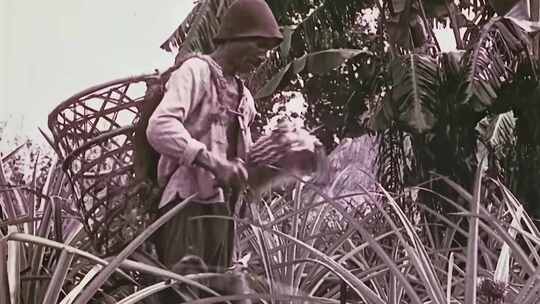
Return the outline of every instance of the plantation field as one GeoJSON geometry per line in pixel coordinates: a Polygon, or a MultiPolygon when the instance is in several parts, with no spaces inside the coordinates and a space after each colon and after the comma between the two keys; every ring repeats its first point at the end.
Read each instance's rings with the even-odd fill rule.
{"type": "MultiPolygon", "coordinates": [[[[153,239],[155,232],[188,204],[193,196],[158,217],[155,211],[157,187],[137,177],[135,165],[136,130],[141,124],[141,107],[150,100],[157,73],[107,80],[78,92],[65,92],[68,98],[48,113],[48,130],[41,130],[42,141],[28,140],[25,134],[13,134],[8,122],[0,122],[0,304],[160,303],[158,293],[172,289],[190,303],[244,303],[489,304],[493,303],[540,304],[540,130],[539,33],[540,0],[458,0],[454,1],[386,0],[266,0],[286,36],[282,44],[268,52],[262,65],[253,72],[241,76],[253,94],[259,114],[251,128],[255,140],[265,136],[282,121],[288,121],[321,140],[315,173],[303,176],[276,162],[266,167],[279,173],[277,186],[243,192],[232,217],[217,217],[235,223],[234,266],[223,274],[207,269],[192,271],[166,268],[158,260],[153,239]],[[439,41],[441,30],[453,41],[439,41]]],[[[234,0],[195,0],[193,10],[159,47],[179,57],[192,52],[211,53],[222,15],[234,0]]]]}

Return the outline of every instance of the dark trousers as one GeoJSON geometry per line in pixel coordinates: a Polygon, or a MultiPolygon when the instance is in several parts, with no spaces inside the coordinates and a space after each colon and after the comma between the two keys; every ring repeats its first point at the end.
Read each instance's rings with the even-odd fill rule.
{"type": "MultiPolygon", "coordinates": [[[[169,269],[182,274],[186,274],[200,272],[205,270],[211,272],[222,272],[231,265],[234,234],[234,226],[232,220],[221,218],[199,218],[207,216],[230,216],[229,207],[224,203],[204,203],[190,202],[171,219],[158,230],[154,239],[159,260],[169,269]],[[186,265],[182,259],[190,256],[198,257],[205,265],[186,265]],[[208,269],[196,269],[204,266],[208,269]]],[[[163,303],[178,303],[182,299],[172,290],[168,290],[161,295],[163,303]]],[[[160,215],[168,211],[182,200],[169,203],[160,210],[160,215]]],[[[196,261],[196,259],[189,259],[190,263],[196,261]]]]}
{"type": "MultiPolygon", "coordinates": [[[[227,205],[223,203],[202,203],[190,202],[173,218],[159,229],[156,233],[156,248],[158,256],[161,262],[169,268],[174,266],[179,260],[188,255],[200,256],[212,272],[219,272],[215,270],[230,267],[231,263],[234,233],[232,221],[222,218],[200,218],[207,216],[222,216],[229,217],[230,215],[227,205]]],[[[159,211],[163,214],[175,206],[178,202],[171,202],[159,211]]]]}

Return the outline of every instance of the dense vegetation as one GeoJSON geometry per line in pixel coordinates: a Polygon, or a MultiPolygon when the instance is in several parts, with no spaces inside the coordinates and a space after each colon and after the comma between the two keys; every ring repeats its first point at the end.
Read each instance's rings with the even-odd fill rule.
{"type": "MultiPolygon", "coordinates": [[[[367,186],[358,182],[357,192],[346,191],[339,185],[356,176],[347,171],[353,166],[341,166],[326,184],[300,183],[249,202],[251,207],[246,218],[236,218],[239,238],[235,251],[252,291],[238,298],[260,299],[267,303],[307,302],[314,303],[538,303],[540,285],[537,281],[540,270],[540,232],[534,217],[540,216],[539,197],[540,139],[538,129],[538,42],[528,17],[517,13],[504,17],[513,7],[527,2],[486,0],[434,1],[401,0],[383,1],[267,0],[284,29],[286,41],[270,55],[260,69],[247,77],[249,87],[255,92],[262,115],[257,126],[259,134],[273,112],[273,104],[284,98],[280,91],[300,91],[309,103],[304,123],[323,141],[329,152],[345,137],[374,136],[378,144],[378,171],[367,186]],[[457,51],[442,52],[433,30],[438,27],[446,27],[455,34],[457,51]]],[[[167,220],[167,214],[150,225],[119,254],[102,260],[91,246],[91,238],[82,227],[72,186],[56,154],[22,145],[0,159],[1,242],[0,259],[0,303],[135,303],[144,299],[152,304],[151,294],[178,282],[200,289],[210,274],[179,275],[160,267],[146,241],[157,226],[167,220]]],[[[193,11],[161,48],[168,50],[209,52],[213,49],[211,38],[219,26],[219,17],[232,0],[198,1],[193,11]]],[[[195,303],[214,303],[232,299],[218,295],[195,303]]],[[[539,1],[531,1],[532,19],[538,20],[539,1]]],[[[332,163],[339,165],[341,154],[336,153],[332,163]]]]}

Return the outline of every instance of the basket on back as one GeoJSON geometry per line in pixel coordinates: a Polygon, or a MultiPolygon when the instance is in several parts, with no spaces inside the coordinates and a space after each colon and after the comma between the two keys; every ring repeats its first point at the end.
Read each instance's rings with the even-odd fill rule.
{"type": "Polygon", "coordinates": [[[61,104],[50,113],[48,120],[49,127],[53,135],[55,148],[64,160],[64,168],[71,178],[85,228],[98,255],[105,256],[117,253],[143,229],[149,221],[149,214],[147,210],[149,197],[147,183],[136,178],[134,164],[135,129],[140,118],[144,101],[148,99],[147,87],[158,79],[156,74],[121,79],[93,87],[78,93],[61,104]]]}

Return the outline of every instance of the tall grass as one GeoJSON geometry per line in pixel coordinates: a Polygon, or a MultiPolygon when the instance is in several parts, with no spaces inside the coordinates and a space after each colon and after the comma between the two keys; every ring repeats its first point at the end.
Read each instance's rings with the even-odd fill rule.
{"type": "Polygon", "coordinates": [[[245,218],[229,218],[237,223],[236,257],[241,263],[237,267],[247,279],[251,289],[240,295],[220,295],[204,285],[210,278],[227,280],[226,275],[208,273],[181,275],[165,269],[150,256],[142,260],[137,248],[174,213],[159,219],[118,255],[105,260],[95,256],[71,206],[70,185],[54,159],[44,172],[46,176],[39,183],[37,173],[24,184],[16,184],[6,172],[11,170],[9,159],[3,157],[0,173],[2,215],[0,225],[0,302],[9,304],[22,303],[157,303],[152,296],[170,286],[182,294],[181,284],[205,290],[214,296],[203,299],[193,299],[188,303],[218,303],[250,299],[264,303],[465,303],[507,303],[534,304],[540,297],[540,254],[540,234],[536,225],[510,191],[498,181],[485,176],[482,165],[477,171],[474,185],[459,185],[444,177],[434,177],[444,181],[453,192],[449,198],[419,186],[407,190],[418,194],[407,200],[390,193],[380,186],[377,190],[329,197],[314,185],[301,183],[285,191],[263,195],[256,200],[248,201],[248,212],[245,218]],[[431,209],[421,201],[426,194],[435,197],[448,206],[446,215],[431,209]],[[351,199],[359,197],[362,204],[351,204],[351,199]],[[404,201],[407,205],[407,213],[402,208],[404,201]]]}

